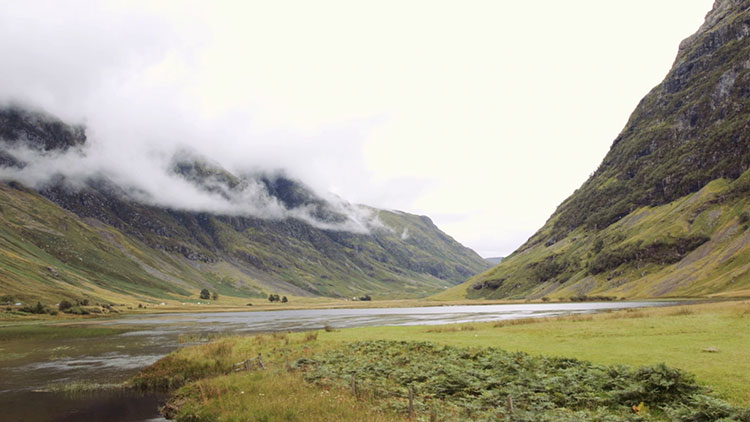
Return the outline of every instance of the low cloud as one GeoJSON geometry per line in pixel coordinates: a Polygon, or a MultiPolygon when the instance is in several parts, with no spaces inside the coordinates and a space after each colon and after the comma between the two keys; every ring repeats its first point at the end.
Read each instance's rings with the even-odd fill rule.
{"type": "Polygon", "coordinates": [[[374,209],[349,203],[333,195],[315,193],[300,182],[293,181],[294,187],[309,196],[310,202],[287,206],[277,197],[270,193],[264,180],[275,180],[285,176],[279,171],[268,174],[256,170],[238,177],[222,168],[220,164],[193,152],[184,157],[184,147],[175,151],[167,151],[161,148],[143,149],[130,149],[127,154],[118,156],[110,147],[111,143],[95,141],[63,151],[34,148],[23,139],[12,143],[0,140],[0,149],[10,161],[0,167],[0,180],[21,182],[25,185],[38,189],[61,183],[72,189],[86,189],[94,182],[103,180],[116,186],[120,194],[131,200],[150,205],[167,208],[224,215],[255,217],[266,219],[298,219],[320,229],[361,233],[383,227],[374,209]],[[199,179],[188,177],[175,170],[175,158],[190,160],[218,174],[205,176],[199,179]]]}

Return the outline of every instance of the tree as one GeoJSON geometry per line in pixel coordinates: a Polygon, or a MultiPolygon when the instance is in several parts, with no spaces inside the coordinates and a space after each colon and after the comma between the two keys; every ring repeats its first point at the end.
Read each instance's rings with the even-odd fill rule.
{"type": "Polygon", "coordinates": [[[371,301],[371,296],[369,295],[364,295],[359,298],[360,301],[371,301]]]}
{"type": "Polygon", "coordinates": [[[217,292],[213,292],[212,294],[212,298],[214,301],[219,299],[218,298],[219,296],[217,292]]]}
{"type": "Polygon", "coordinates": [[[280,298],[278,294],[270,294],[268,298],[269,301],[272,302],[277,302],[281,299],[280,298]]]}
{"type": "Polygon", "coordinates": [[[283,298],[281,300],[282,303],[287,303],[288,301],[288,300],[286,296],[283,296],[283,298]]]}
{"type": "Polygon", "coordinates": [[[66,300],[62,300],[58,305],[58,309],[63,312],[72,308],[73,305],[68,301],[66,300]]]}
{"type": "Polygon", "coordinates": [[[205,288],[201,290],[200,295],[200,299],[208,300],[211,296],[210,292],[206,289],[205,288]]]}

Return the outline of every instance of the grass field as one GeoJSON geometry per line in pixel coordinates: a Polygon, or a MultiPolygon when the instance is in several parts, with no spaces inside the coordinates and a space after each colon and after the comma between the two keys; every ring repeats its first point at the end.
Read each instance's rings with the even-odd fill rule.
{"type": "Polygon", "coordinates": [[[351,402],[352,395],[336,383],[325,386],[301,383],[299,373],[289,370],[299,358],[314,358],[327,351],[341,348],[356,341],[394,340],[399,341],[428,341],[434,344],[480,349],[490,346],[513,352],[524,352],[532,357],[537,355],[566,357],[605,365],[622,364],[635,366],[664,364],[695,374],[697,382],[709,390],[712,395],[739,406],[750,406],[750,311],[750,302],[744,301],[613,312],[608,314],[575,316],[542,320],[529,320],[448,326],[383,327],[225,338],[208,345],[183,349],[169,356],[146,370],[132,381],[132,385],[142,389],[182,387],[173,401],[180,415],[177,420],[210,420],[221,415],[221,420],[326,420],[324,415],[318,419],[304,419],[299,415],[314,414],[320,410],[315,398],[333,396],[349,398],[340,402],[342,407],[332,407],[326,411],[333,420],[393,420],[392,408],[383,409],[382,398],[373,395],[360,397],[359,401],[351,402]],[[268,370],[224,376],[233,363],[255,358],[261,352],[268,370]],[[247,409],[258,409],[259,396],[266,410],[263,417],[247,418],[247,409]],[[283,391],[294,385],[294,400],[278,398],[283,391]],[[348,419],[342,412],[360,415],[361,419],[348,419]],[[290,408],[286,414],[272,413],[290,408]]]}

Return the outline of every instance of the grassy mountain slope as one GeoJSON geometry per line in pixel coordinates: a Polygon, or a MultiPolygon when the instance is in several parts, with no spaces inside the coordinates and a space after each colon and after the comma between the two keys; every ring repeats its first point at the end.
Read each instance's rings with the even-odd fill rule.
{"type": "Polygon", "coordinates": [[[729,295],[750,295],[750,252],[748,231],[750,179],[750,2],[734,0],[718,0],[698,32],[681,43],[674,65],[663,82],[652,90],[640,103],[597,170],[574,194],[563,202],[543,227],[520,248],[498,266],[439,297],[563,297],[583,295],[625,296],[630,297],[729,295]]]}
{"type": "MultiPolygon", "coordinates": [[[[301,296],[351,297],[366,295],[383,298],[422,297],[446,289],[489,267],[485,260],[438,229],[428,217],[332,202],[320,197],[300,183],[280,174],[236,175],[195,154],[182,151],[175,154],[171,174],[235,207],[252,207],[258,203],[271,204],[288,213],[272,218],[253,217],[249,214],[196,212],[152,205],[98,173],[72,184],[61,174],[37,192],[16,182],[0,183],[0,295],[11,295],[28,303],[38,300],[52,304],[64,298],[123,303],[197,300],[197,293],[204,287],[223,296],[264,297],[271,293],[301,296]],[[365,223],[357,223],[355,213],[367,214],[365,223]]],[[[0,165],[7,175],[28,165],[29,152],[18,158],[15,154],[19,147],[50,155],[77,148],[76,154],[84,154],[85,132],[44,114],[13,108],[0,111],[2,143],[0,165]]]]}
{"type": "Polygon", "coordinates": [[[455,284],[487,266],[480,257],[439,231],[428,218],[398,212],[378,211],[380,219],[389,227],[369,235],[320,230],[298,220],[277,221],[173,211],[107,198],[108,207],[91,199],[105,201],[103,196],[90,192],[86,195],[70,193],[66,200],[75,199],[87,213],[68,211],[34,191],[13,183],[0,186],[0,293],[13,295],[27,302],[38,300],[50,302],[66,298],[120,302],[197,299],[197,292],[205,287],[224,295],[244,297],[261,297],[273,292],[304,296],[348,297],[368,294],[378,297],[421,297],[455,284]],[[404,229],[412,234],[402,240],[404,229]]]}

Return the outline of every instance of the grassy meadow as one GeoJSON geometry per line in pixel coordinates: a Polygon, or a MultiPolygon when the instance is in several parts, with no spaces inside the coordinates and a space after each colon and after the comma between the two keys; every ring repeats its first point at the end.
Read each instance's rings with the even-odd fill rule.
{"type": "Polygon", "coordinates": [[[730,420],[750,420],[746,409],[750,404],[750,301],[622,311],[536,320],[442,326],[381,327],[223,338],[209,345],[183,348],[149,367],[129,382],[134,388],[177,391],[167,409],[179,420],[404,420],[408,409],[405,385],[418,385],[415,398],[418,420],[451,420],[462,415],[484,415],[507,412],[506,403],[494,410],[487,404],[498,400],[487,396],[489,390],[504,395],[508,387],[516,398],[517,420],[627,420],[717,420],[722,415],[730,420]],[[467,379],[487,379],[494,375],[478,376],[482,368],[460,366],[482,359],[508,363],[506,369],[495,374],[526,373],[527,385],[511,385],[508,377],[488,384],[460,386],[467,379]],[[566,385],[581,386],[575,394],[590,398],[561,413],[557,410],[561,396],[542,397],[544,391],[566,385]],[[420,342],[438,354],[421,363],[412,359],[427,354],[416,351],[396,353],[387,351],[419,346],[420,342]],[[386,352],[356,357],[358,347],[366,349],[380,343],[386,352]],[[231,374],[232,364],[247,360],[255,369],[231,374]],[[638,395],[663,388],[664,399],[638,395]],[[362,383],[352,392],[351,375],[356,373],[362,383]],[[261,354],[267,370],[257,370],[257,354],[261,354]],[[607,391],[590,390],[587,385],[599,385],[607,391]],[[381,380],[372,374],[391,373],[381,380]],[[655,382],[652,386],[640,384],[644,379],[655,382]],[[372,387],[392,383],[384,390],[372,387]]]}

